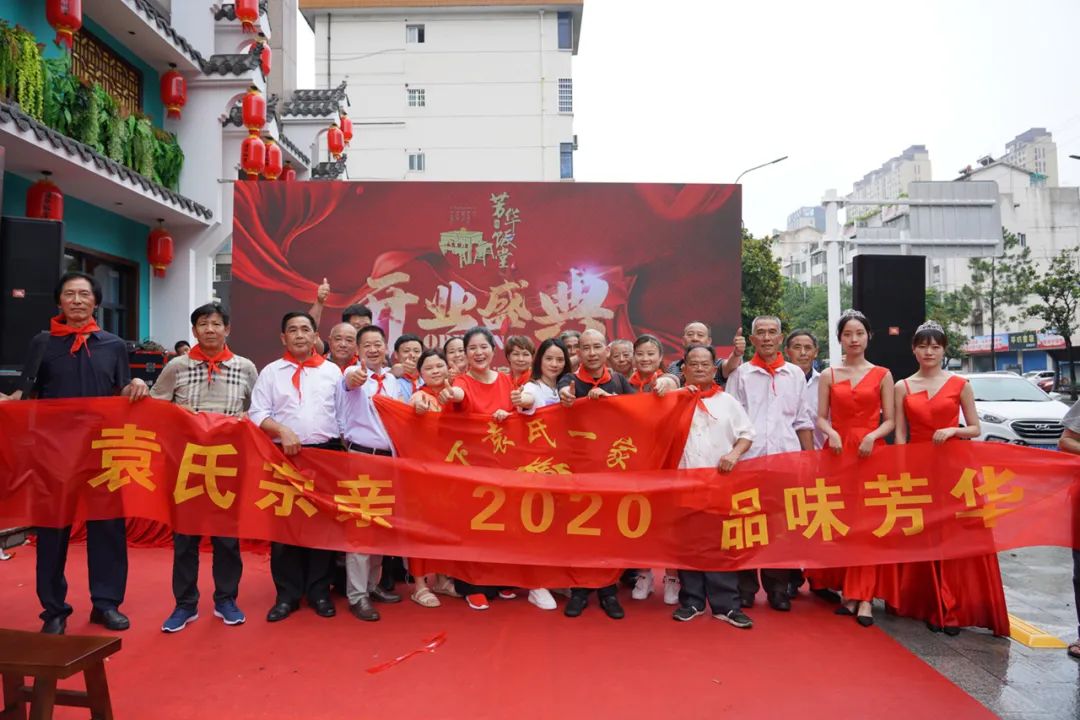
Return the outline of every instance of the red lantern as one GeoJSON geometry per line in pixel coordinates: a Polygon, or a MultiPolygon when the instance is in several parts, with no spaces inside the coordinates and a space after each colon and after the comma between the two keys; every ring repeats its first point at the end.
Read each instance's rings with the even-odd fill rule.
{"type": "Polygon", "coordinates": [[[283,162],[284,160],[282,148],[271,138],[266,138],[265,141],[266,148],[265,163],[263,174],[267,180],[275,180],[283,173],[283,162]]]}
{"type": "Polygon", "coordinates": [[[242,117],[244,125],[252,134],[257,136],[266,123],[266,100],[262,94],[256,86],[251,86],[242,101],[242,117]]]}
{"type": "Polygon", "coordinates": [[[335,160],[340,159],[345,147],[345,141],[343,132],[336,123],[331,126],[327,132],[327,140],[328,148],[335,160]]]}
{"type": "Polygon", "coordinates": [[[266,37],[263,33],[259,33],[257,43],[260,50],[260,68],[264,78],[269,77],[272,65],[272,52],[271,48],[267,42],[266,37]]]}
{"type": "Polygon", "coordinates": [[[82,21],[81,0],[46,0],[46,17],[48,22],[56,31],[56,36],[54,41],[57,46],[64,46],[70,52],[73,46],[73,34],[81,29],[82,21]]]}
{"type": "Polygon", "coordinates": [[[282,172],[278,179],[280,181],[296,181],[297,177],[297,174],[290,161],[285,161],[284,167],[282,172]]]}
{"type": "Polygon", "coordinates": [[[266,167],[266,145],[258,135],[252,134],[243,141],[241,149],[241,167],[248,176],[248,180],[256,180],[266,167]]]}
{"type": "Polygon", "coordinates": [[[343,110],[340,116],[340,124],[346,146],[350,144],[353,137],[353,124],[351,120],[343,110]]]}
{"type": "Polygon", "coordinates": [[[242,24],[242,28],[244,32],[252,33],[255,32],[254,24],[258,21],[259,15],[259,0],[235,0],[235,13],[236,17],[242,24]]]}
{"type": "Polygon", "coordinates": [[[167,117],[179,119],[181,115],[181,110],[187,100],[187,87],[185,78],[177,71],[175,63],[170,63],[170,70],[163,75],[160,84],[160,91],[163,102],[167,110],[167,117]]]}
{"type": "Polygon", "coordinates": [[[159,226],[150,232],[147,243],[147,256],[155,277],[161,278],[165,277],[167,268],[172,262],[174,255],[174,247],[173,238],[163,226],[164,219],[158,219],[159,226]]]}
{"type": "Polygon", "coordinates": [[[45,219],[59,221],[63,221],[63,195],[59,188],[49,178],[52,172],[42,171],[43,177],[35,183],[28,189],[26,197],[26,218],[45,219]]]}

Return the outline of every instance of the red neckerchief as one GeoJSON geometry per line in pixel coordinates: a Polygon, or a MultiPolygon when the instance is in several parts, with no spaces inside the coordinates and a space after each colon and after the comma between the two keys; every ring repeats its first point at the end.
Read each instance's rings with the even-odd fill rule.
{"type": "Polygon", "coordinates": [[[375,395],[383,394],[387,394],[384,387],[385,383],[385,370],[381,373],[377,374],[373,372],[371,373],[371,377],[377,382],[377,387],[375,395]]]}
{"type": "Polygon", "coordinates": [[[419,389],[417,384],[419,380],[419,375],[418,373],[411,375],[407,372],[403,374],[403,378],[409,381],[411,386],[411,392],[414,393],[419,389]]]}
{"type": "Polygon", "coordinates": [[[628,379],[629,383],[636,388],[639,393],[644,391],[645,386],[654,384],[661,375],[661,371],[658,369],[647,378],[642,378],[639,372],[635,370],[628,379]]]}
{"type": "Polygon", "coordinates": [[[711,389],[703,391],[699,391],[696,395],[696,406],[714,419],[717,419],[709,410],[703,401],[716,395],[723,392],[723,389],[720,385],[713,383],[711,389]]]}
{"type": "Polygon", "coordinates": [[[778,370],[784,366],[786,362],[782,355],[779,352],[772,363],[766,363],[756,352],[751,359],[750,364],[763,369],[768,373],[771,379],[771,384],[774,394],[776,389],[775,382],[775,376],[778,370]]]}
{"type": "Polygon", "coordinates": [[[514,389],[518,389],[522,387],[531,380],[531,370],[527,370],[516,378],[511,370],[510,377],[514,389]]]}
{"type": "Polygon", "coordinates": [[[594,379],[584,365],[579,365],[578,369],[575,373],[575,377],[585,383],[591,385],[591,390],[611,381],[612,376],[609,368],[604,366],[602,375],[599,379],[594,379]]]}
{"type": "Polygon", "coordinates": [[[354,353],[354,354],[350,359],[348,363],[344,366],[338,365],[340,371],[344,375],[347,369],[351,367],[356,366],[359,362],[359,355],[354,353]]]}
{"type": "MultiPolygon", "coordinates": [[[[78,328],[65,324],[63,315],[58,315],[50,320],[50,335],[56,337],[63,337],[71,335],[76,335],[75,339],[72,344],[70,351],[70,355],[75,355],[82,347],[86,346],[89,335],[94,332],[102,330],[93,318],[86,324],[82,327],[78,328]]],[[[89,357],[90,352],[87,346],[87,352],[89,357]]]]}
{"type": "Polygon", "coordinates": [[[207,378],[208,384],[212,384],[214,374],[220,371],[220,364],[234,358],[234,353],[225,345],[215,356],[208,356],[202,349],[200,344],[197,344],[189,350],[188,357],[199,362],[205,362],[207,365],[208,376],[207,378]]]}
{"type": "Polygon", "coordinates": [[[303,368],[307,367],[316,368],[320,366],[325,362],[325,358],[321,355],[317,353],[313,353],[306,359],[302,361],[297,360],[287,351],[283,354],[282,359],[288,363],[296,365],[296,369],[292,376],[292,384],[296,389],[298,393],[298,397],[301,397],[300,383],[303,368]]]}

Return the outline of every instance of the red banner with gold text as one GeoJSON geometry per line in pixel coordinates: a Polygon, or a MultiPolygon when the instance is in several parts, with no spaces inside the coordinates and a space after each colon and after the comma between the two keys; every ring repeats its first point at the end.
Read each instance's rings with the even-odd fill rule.
{"type": "MultiPolygon", "coordinates": [[[[164,522],[184,533],[236,536],[312,546],[461,561],[584,568],[665,567],[711,569],[750,567],[823,567],[962,557],[1029,545],[1080,546],[1075,536],[1080,457],[1001,444],[953,441],[943,449],[929,444],[882,448],[866,459],[820,451],[784,454],[744,461],[728,476],[712,470],[655,470],[541,474],[447,462],[385,458],[308,449],[288,459],[249,421],[189,412],[166,402],[112,399],[11,402],[0,404],[0,525],[64,526],[77,518],[141,517],[164,522]]],[[[597,404],[615,409],[645,398],[610,398],[597,404]]],[[[573,418],[576,408],[548,412],[573,418]]],[[[655,433],[669,421],[656,414],[655,433]]],[[[423,424],[413,427],[421,441],[423,424]]]]}

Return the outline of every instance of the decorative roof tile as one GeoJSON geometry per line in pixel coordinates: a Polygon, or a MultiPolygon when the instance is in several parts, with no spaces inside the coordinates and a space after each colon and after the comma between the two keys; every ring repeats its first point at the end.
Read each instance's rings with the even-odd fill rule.
{"type": "Polygon", "coordinates": [[[96,166],[132,185],[136,185],[167,202],[209,220],[213,215],[211,210],[185,197],[102,155],[88,146],[47,127],[24,113],[16,103],[0,103],[0,125],[12,123],[21,131],[31,130],[38,140],[47,140],[56,150],[62,150],[72,157],[76,155],[88,162],[93,161],[96,166]]]}
{"type": "Polygon", "coordinates": [[[346,82],[342,81],[335,89],[303,89],[295,90],[290,100],[285,102],[282,112],[283,116],[306,116],[319,117],[337,114],[340,110],[343,102],[348,104],[348,98],[346,92],[346,82]]]}
{"type": "Polygon", "coordinates": [[[257,46],[253,45],[250,52],[238,54],[220,54],[214,55],[204,62],[202,68],[204,73],[208,75],[218,74],[223,75],[241,75],[260,69],[260,57],[257,46]]]}
{"type": "Polygon", "coordinates": [[[289,150],[292,154],[303,162],[307,166],[311,166],[311,159],[300,148],[283,133],[279,132],[278,142],[289,150]]]}
{"type": "Polygon", "coordinates": [[[311,171],[311,178],[314,180],[331,180],[338,179],[344,172],[346,167],[347,155],[342,155],[338,160],[321,162],[314,166],[311,171]]]}
{"type": "Polygon", "coordinates": [[[185,51],[201,68],[204,66],[205,60],[199,52],[182,36],[177,33],[172,27],[169,19],[148,0],[134,0],[134,5],[168,37],[185,51]]]}

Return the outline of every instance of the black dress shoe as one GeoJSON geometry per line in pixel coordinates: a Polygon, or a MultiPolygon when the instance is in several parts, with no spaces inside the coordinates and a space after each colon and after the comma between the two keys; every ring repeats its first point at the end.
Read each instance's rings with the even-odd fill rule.
{"type": "Polygon", "coordinates": [[[768,603],[772,609],[779,611],[789,611],[791,608],[791,603],[790,599],[785,591],[780,591],[769,594],[768,599],[768,603]]]}
{"type": "Polygon", "coordinates": [[[396,603],[401,602],[401,595],[386,590],[379,585],[374,588],[370,593],[370,597],[376,601],[386,603],[396,603]]]}
{"type": "Polygon", "coordinates": [[[311,602],[312,607],[318,616],[328,618],[336,616],[336,609],[329,597],[317,599],[311,602]]]}
{"type": "Polygon", "coordinates": [[[66,616],[54,616],[45,621],[40,632],[46,634],[61,635],[65,634],[66,628],[66,616]]]}
{"type": "Polygon", "coordinates": [[[298,603],[278,602],[271,609],[268,613],[266,618],[268,622],[277,622],[285,619],[298,608],[298,603]]]}
{"type": "Polygon", "coordinates": [[[624,610],[615,595],[600,598],[600,603],[601,607],[607,616],[612,619],[623,619],[625,615],[624,610]]]}
{"type": "Polygon", "coordinates": [[[798,597],[799,593],[799,588],[800,586],[793,582],[789,582],[786,589],[786,593],[789,599],[794,599],[798,597]]]}
{"type": "Polygon", "coordinates": [[[349,609],[350,613],[360,620],[369,622],[380,621],[380,615],[372,606],[369,597],[362,597],[356,604],[350,604],[349,609]]]}
{"type": "Polygon", "coordinates": [[[564,615],[568,617],[579,617],[589,602],[587,596],[581,595],[572,595],[564,609],[564,615]]]}
{"type": "Polygon", "coordinates": [[[117,609],[113,608],[102,610],[95,608],[90,612],[90,623],[103,625],[107,629],[115,631],[121,631],[129,629],[130,625],[129,619],[117,609]]]}
{"type": "Polygon", "coordinates": [[[754,600],[755,596],[752,594],[747,594],[743,593],[745,594],[740,594],[740,603],[742,608],[751,608],[754,604],[754,600]]]}

